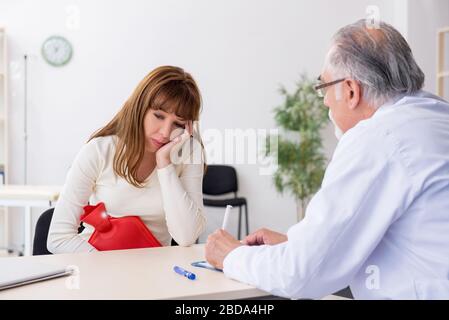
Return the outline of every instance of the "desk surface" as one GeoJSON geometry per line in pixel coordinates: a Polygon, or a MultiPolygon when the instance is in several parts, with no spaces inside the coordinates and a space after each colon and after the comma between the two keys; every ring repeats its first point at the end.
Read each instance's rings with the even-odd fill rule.
{"type": "Polygon", "coordinates": [[[58,199],[61,188],[60,186],[44,186],[22,185],[2,185],[0,188],[0,199],[11,200],[36,200],[55,201],[58,199]]]}
{"type": "Polygon", "coordinates": [[[165,299],[239,299],[269,295],[265,292],[230,279],[226,278],[223,273],[202,268],[191,267],[190,262],[204,260],[204,245],[196,245],[189,247],[169,247],[115,251],[41,256],[5,258],[3,259],[15,259],[19,268],[22,261],[29,260],[58,265],[75,265],[79,271],[79,289],[69,289],[70,285],[74,283],[75,278],[66,277],[49,280],[11,289],[0,291],[0,299],[165,299]],[[178,265],[196,274],[197,279],[193,281],[181,276],[173,271],[173,265],[178,265]]]}
{"type": "MultiPolygon", "coordinates": [[[[0,300],[7,299],[140,299],[236,299],[255,298],[269,295],[268,293],[251,286],[226,278],[223,273],[202,268],[191,267],[190,262],[204,260],[204,244],[188,247],[168,247],[100,252],[38,256],[6,258],[16,262],[19,268],[22,261],[31,261],[55,265],[76,266],[79,271],[78,278],[72,276],[53,279],[5,290],[0,291],[0,300]],[[193,281],[181,276],[173,271],[173,265],[178,265],[196,274],[197,279],[193,281]],[[79,289],[74,288],[78,284],[79,289]]],[[[346,298],[330,295],[323,298],[325,300],[346,300],[346,298]]]]}

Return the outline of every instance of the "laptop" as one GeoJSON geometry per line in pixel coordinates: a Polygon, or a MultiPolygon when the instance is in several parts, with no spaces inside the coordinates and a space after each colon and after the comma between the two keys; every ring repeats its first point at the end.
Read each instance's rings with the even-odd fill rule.
{"type": "Polygon", "coordinates": [[[0,258],[0,291],[3,290],[20,286],[46,280],[71,275],[74,270],[65,266],[40,263],[27,260],[21,261],[21,258],[0,258]]]}

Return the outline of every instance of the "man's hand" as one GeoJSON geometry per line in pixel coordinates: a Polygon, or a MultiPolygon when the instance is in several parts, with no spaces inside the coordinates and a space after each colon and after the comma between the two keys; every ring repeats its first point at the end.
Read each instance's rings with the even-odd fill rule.
{"type": "Polygon", "coordinates": [[[188,121],[185,128],[184,132],[173,139],[161,147],[157,150],[156,155],[156,164],[158,169],[162,169],[172,163],[171,158],[171,153],[180,150],[175,146],[180,146],[192,135],[193,129],[192,121],[188,121]]]}
{"type": "Polygon", "coordinates": [[[278,244],[284,242],[288,240],[287,236],[284,234],[273,231],[268,229],[262,228],[247,236],[242,242],[243,244],[252,246],[253,245],[273,245],[278,244]]]}
{"type": "Polygon", "coordinates": [[[205,249],[205,253],[206,259],[212,266],[219,269],[223,269],[223,262],[226,257],[231,251],[240,246],[242,246],[242,243],[234,238],[229,233],[222,229],[218,229],[213,233],[209,235],[207,241],[205,249]]]}

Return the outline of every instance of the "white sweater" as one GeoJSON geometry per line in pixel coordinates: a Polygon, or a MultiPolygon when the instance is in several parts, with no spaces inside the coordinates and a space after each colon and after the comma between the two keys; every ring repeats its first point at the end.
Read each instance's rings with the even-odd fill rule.
{"type": "Polygon", "coordinates": [[[94,247],[87,242],[94,230],[92,226],[85,224],[86,228],[79,234],[80,217],[83,213],[83,207],[89,203],[93,205],[104,201],[109,216],[120,217],[131,215],[138,215],[162,245],[169,246],[172,238],[181,246],[192,245],[204,229],[206,222],[203,212],[202,183],[203,173],[203,164],[190,164],[170,165],[162,169],[156,169],[145,179],[143,188],[138,188],[130,184],[124,179],[116,175],[113,169],[113,160],[115,152],[116,136],[107,136],[93,139],[83,146],[74,161],[68,173],[65,184],[55,208],[49,231],[47,246],[52,253],[62,253],[96,251],[94,247]]]}

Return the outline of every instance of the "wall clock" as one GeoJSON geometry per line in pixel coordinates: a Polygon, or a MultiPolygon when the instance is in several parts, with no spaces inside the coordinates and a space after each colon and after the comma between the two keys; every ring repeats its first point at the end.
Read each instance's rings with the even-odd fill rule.
{"type": "Polygon", "coordinates": [[[53,66],[59,67],[65,65],[70,61],[73,54],[73,50],[72,46],[68,40],[63,37],[59,36],[51,36],[44,41],[41,52],[46,62],[53,66]]]}

